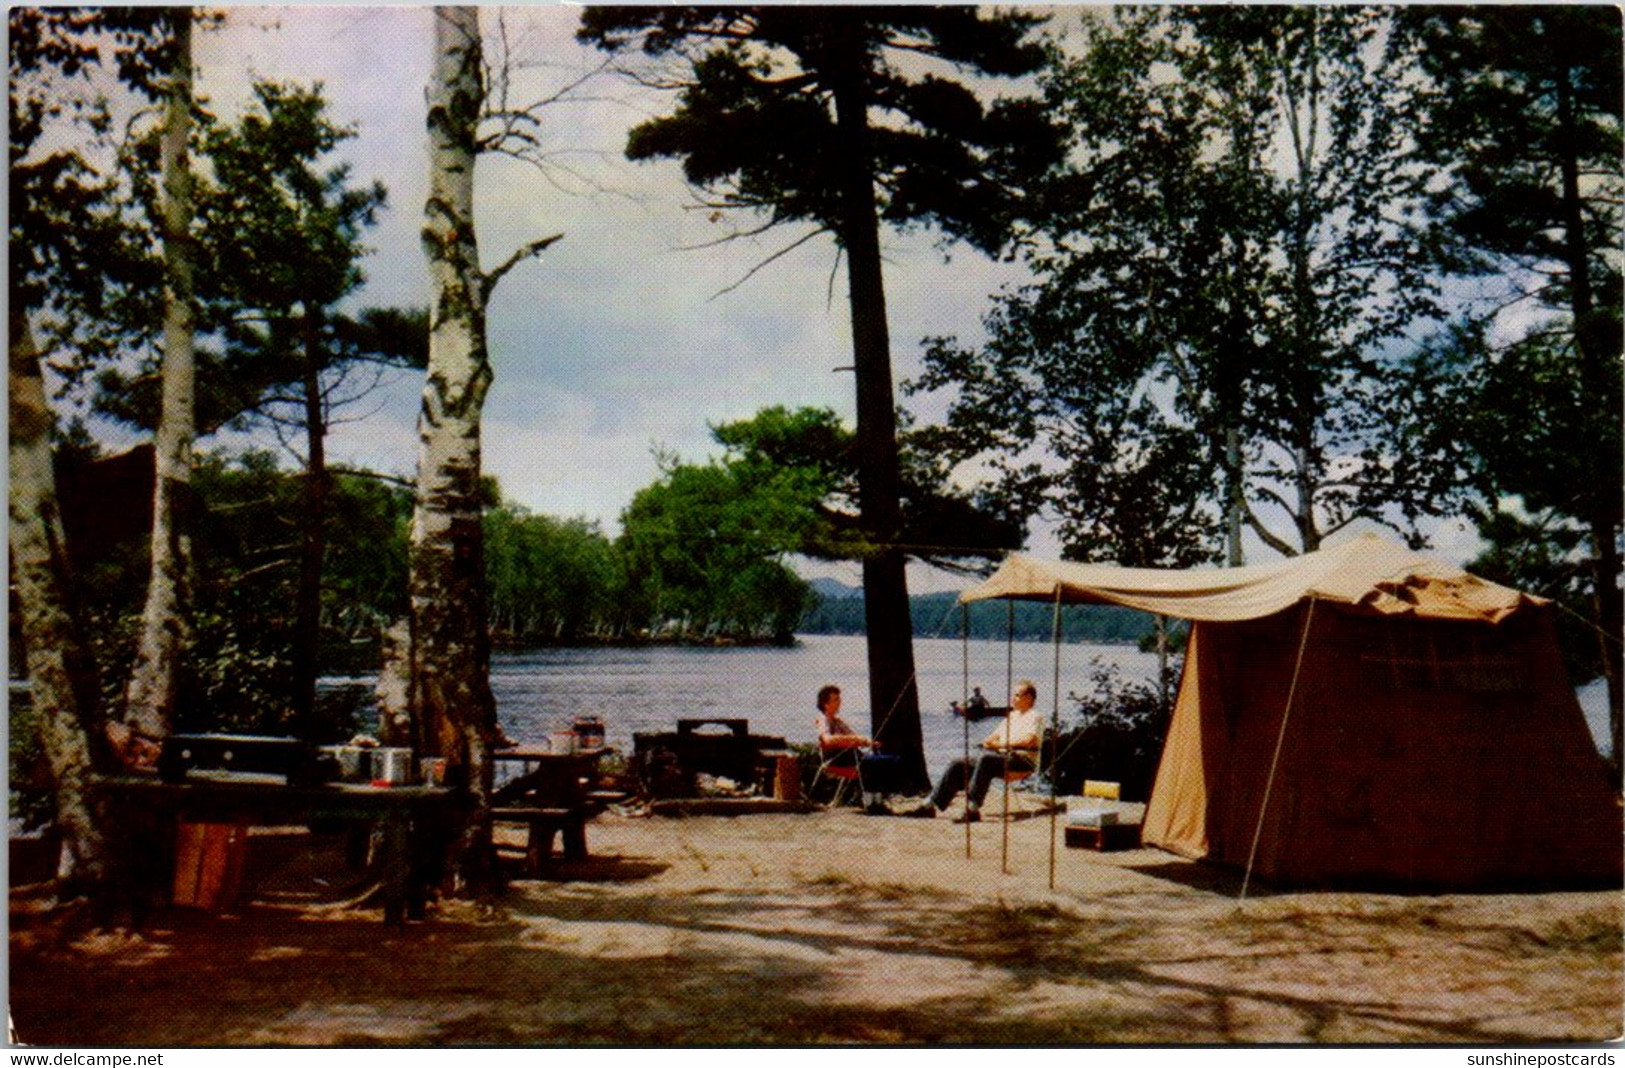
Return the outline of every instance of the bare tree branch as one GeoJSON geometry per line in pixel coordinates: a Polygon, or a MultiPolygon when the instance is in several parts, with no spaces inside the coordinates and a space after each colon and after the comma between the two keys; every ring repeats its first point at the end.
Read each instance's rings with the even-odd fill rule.
{"type": "MultiPolygon", "coordinates": [[[[677,246],[676,251],[687,252],[704,250],[718,247],[739,239],[758,236],[780,224],[777,220],[769,220],[760,226],[746,230],[734,230],[716,239],[691,245],[677,246]]],[[[710,207],[706,205],[696,205],[700,207],[710,207]]]]}
{"type": "Polygon", "coordinates": [[[1285,557],[1292,557],[1298,555],[1297,551],[1287,542],[1277,536],[1266,527],[1250,505],[1244,504],[1242,509],[1244,518],[1247,524],[1266,545],[1285,557]]]}
{"type": "Polygon", "coordinates": [[[814,238],[829,231],[827,227],[819,226],[778,251],[770,255],[753,266],[738,280],[714,294],[709,299],[714,299],[737,289],[762,269],[814,238]]]}
{"type": "Polygon", "coordinates": [[[836,255],[833,260],[830,273],[827,281],[826,296],[826,310],[833,308],[835,301],[835,288],[839,270],[845,250],[837,244],[836,255]]]}
{"type": "Polygon", "coordinates": [[[483,297],[488,298],[493,289],[507,273],[520,263],[537,255],[561,239],[564,235],[560,233],[533,241],[516,251],[502,264],[483,275],[482,282],[483,297]]]}
{"type": "Polygon", "coordinates": [[[411,490],[416,490],[416,479],[409,479],[368,470],[329,465],[326,470],[332,475],[342,475],[373,480],[387,483],[411,490]]]}

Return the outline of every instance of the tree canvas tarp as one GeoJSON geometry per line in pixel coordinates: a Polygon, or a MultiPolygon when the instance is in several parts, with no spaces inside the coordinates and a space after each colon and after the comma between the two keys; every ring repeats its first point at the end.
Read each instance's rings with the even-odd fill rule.
{"type": "Polygon", "coordinates": [[[1047,562],[1014,555],[962,601],[1001,598],[1123,605],[1193,621],[1184,670],[1141,840],[1180,855],[1240,866],[1277,886],[1388,886],[1419,889],[1462,889],[1617,881],[1624,852],[1620,812],[1563,667],[1548,603],[1371,535],[1275,564],[1240,568],[1167,571],[1047,562]]]}

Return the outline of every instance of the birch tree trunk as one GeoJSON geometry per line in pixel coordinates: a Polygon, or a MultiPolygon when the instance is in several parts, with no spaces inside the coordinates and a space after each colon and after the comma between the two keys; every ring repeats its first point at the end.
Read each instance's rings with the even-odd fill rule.
{"type": "MultiPolygon", "coordinates": [[[[192,180],[188,159],[193,78],[191,54],[191,8],[176,8],[171,15],[175,49],[161,142],[164,220],[165,310],[161,417],[155,436],[155,482],[149,582],[134,667],[126,692],[125,722],[137,736],[153,742],[169,733],[178,702],[180,670],[189,638],[189,604],[190,537],[183,505],[189,494],[194,430],[194,287],[190,227],[192,215],[192,180]]],[[[138,761],[144,763],[156,752],[149,746],[138,761]]]]}
{"type": "Polygon", "coordinates": [[[1233,423],[1224,429],[1224,446],[1226,481],[1225,537],[1227,565],[1233,567],[1244,566],[1243,534],[1243,518],[1246,506],[1243,466],[1243,454],[1240,431],[1233,423]]]}
{"type": "Polygon", "coordinates": [[[68,562],[56,495],[50,441],[52,415],[48,407],[38,356],[25,314],[14,310],[9,317],[9,508],[13,582],[21,617],[33,713],[56,792],[57,818],[63,846],[58,875],[65,885],[89,888],[112,884],[111,855],[90,783],[97,691],[92,662],[78,623],[69,608],[68,562]]]}
{"type": "Polygon", "coordinates": [[[453,850],[453,879],[476,888],[491,877],[489,802],[492,778],[489,752],[497,736],[494,703],[489,687],[489,642],[484,598],[480,482],[481,409],[492,377],[485,328],[486,281],[480,270],[473,214],[476,133],[484,102],[478,8],[436,8],[434,65],[427,99],[431,171],[422,238],[432,277],[430,349],[419,423],[420,448],[417,492],[410,547],[412,711],[420,752],[446,757],[448,781],[467,785],[476,811],[453,850]]]}

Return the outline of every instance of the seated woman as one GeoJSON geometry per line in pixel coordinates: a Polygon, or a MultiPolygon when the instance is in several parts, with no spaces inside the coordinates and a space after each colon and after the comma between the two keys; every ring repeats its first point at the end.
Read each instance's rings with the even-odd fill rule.
{"type": "Polygon", "coordinates": [[[1014,770],[1032,770],[1035,766],[1044,727],[1043,717],[1035,711],[1037,691],[1034,682],[1024,680],[1017,684],[1010,713],[980,744],[984,751],[975,759],[974,767],[963,758],[955,759],[947,768],[933,791],[930,801],[909,815],[933,816],[947,807],[968,782],[966,810],[962,819],[966,822],[980,821],[980,808],[993,781],[1014,770]]]}
{"type": "Polygon", "coordinates": [[[877,753],[864,754],[864,750],[874,748],[876,744],[873,740],[856,732],[839,714],[841,703],[841,692],[838,686],[826,685],[818,691],[817,704],[820,714],[818,724],[818,742],[822,757],[833,766],[857,767],[865,813],[873,815],[890,813],[882,801],[883,786],[891,779],[891,768],[896,758],[877,753]]]}

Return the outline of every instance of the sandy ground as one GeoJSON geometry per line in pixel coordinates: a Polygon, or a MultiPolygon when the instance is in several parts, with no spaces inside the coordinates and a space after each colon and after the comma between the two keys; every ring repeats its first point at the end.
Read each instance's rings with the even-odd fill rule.
{"type": "Polygon", "coordinates": [[[1098,853],[1057,847],[1055,891],[1049,890],[1049,820],[1041,817],[1009,823],[1009,873],[1001,872],[1002,822],[974,825],[970,860],[960,825],[841,812],[676,819],[604,815],[589,828],[593,860],[554,868],[547,880],[516,882],[494,907],[447,901],[424,922],[388,930],[373,911],[279,900],[273,887],[322,878],[317,840],[266,839],[250,866],[260,892],[229,914],[167,909],[136,933],[97,931],[21,887],[12,891],[10,993],[14,1024],[23,1043],[82,1046],[699,1044],[920,1043],[1017,1044],[1283,1043],[1518,1044],[1614,1040],[1625,1030],[1620,892],[1429,896],[1254,891],[1238,904],[1239,878],[1151,850],[1098,853]]]}

